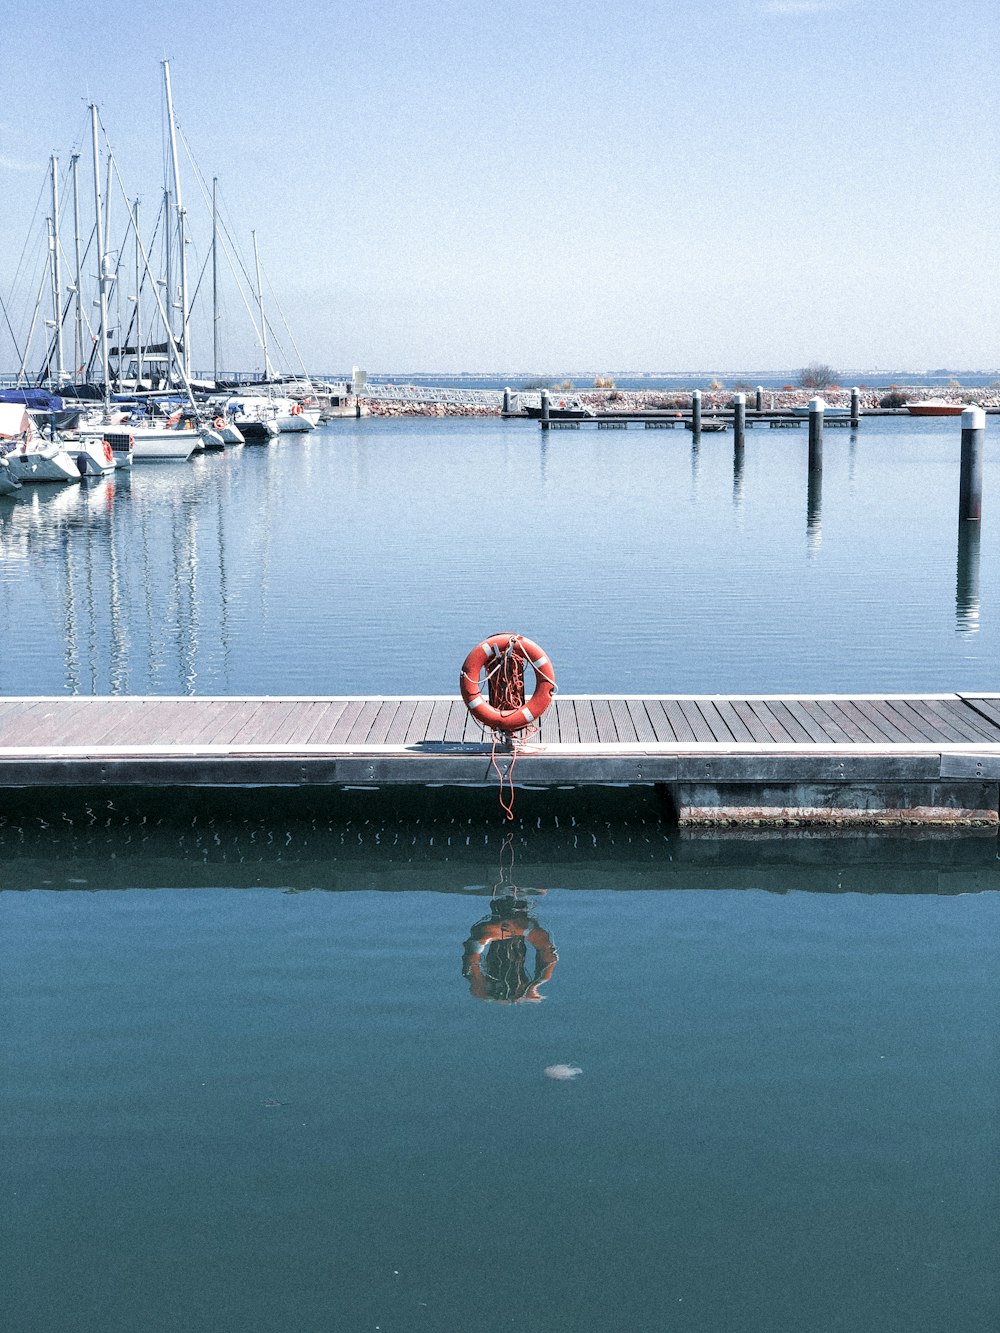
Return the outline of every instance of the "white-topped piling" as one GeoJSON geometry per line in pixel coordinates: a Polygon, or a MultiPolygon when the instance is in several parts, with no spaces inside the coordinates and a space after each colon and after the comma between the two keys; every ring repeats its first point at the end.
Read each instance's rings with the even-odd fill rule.
{"type": "Polygon", "coordinates": [[[746,395],[742,392],[735,395],[733,401],[734,447],[737,450],[743,450],[745,443],[746,419],[746,395]]]}
{"type": "Polygon", "coordinates": [[[982,458],[985,435],[985,412],[980,406],[969,406],[962,413],[959,513],[960,522],[977,522],[981,520],[982,489],[982,458]]]}
{"type": "Polygon", "coordinates": [[[550,426],[550,406],[549,393],[544,388],[541,392],[541,426],[542,430],[548,430],[550,426]]]}
{"type": "Polygon", "coordinates": [[[824,400],[820,396],[810,399],[808,406],[809,440],[809,472],[822,468],[822,456],[824,417],[826,405],[824,400]]]}
{"type": "Polygon", "coordinates": [[[851,388],[850,413],[850,424],[852,428],[858,428],[860,417],[860,390],[856,387],[851,388]]]}
{"type": "Polygon", "coordinates": [[[700,434],[701,430],[702,410],[702,394],[700,390],[694,389],[691,396],[692,429],[695,434],[700,434]]]}

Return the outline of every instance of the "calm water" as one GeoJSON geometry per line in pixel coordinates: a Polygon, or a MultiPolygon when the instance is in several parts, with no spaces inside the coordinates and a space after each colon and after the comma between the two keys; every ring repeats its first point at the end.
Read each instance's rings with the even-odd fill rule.
{"type": "MultiPolygon", "coordinates": [[[[650,792],[520,793],[509,839],[486,794],[244,793],[4,795],[0,815],[0,1014],[5,1177],[0,1308],[16,1333],[246,1330],[603,1333],[625,1328],[704,1333],[992,1333],[1000,1319],[998,1193],[1000,870],[995,839],[674,837],[665,832],[650,792]],[[568,1081],[544,1076],[557,1063],[582,1069],[568,1081]]],[[[807,486],[804,432],[752,431],[739,477],[728,438],[692,442],[679,432],[541,432],[514,422],[363,422],[187,465],[136,469],[131,481],[0,499],[0,689],[4,692],[453,692],[459,661],[483,632],[515,624],[547,646],[566,690],[992,688],[997,657],[996,427],[990,418],[981,552],[957,547],[957,423],[829,431],[821,496],[807,486]]]]}
{"type": "Polygon", "coordinates": [[[137,465],[132,478],[82,487],[35,487],[0,502],[0,690],[4,693],[452,693],[461,660],[483,634],[514,626],[547,647],[564,690],[624,692],[995,688],[1000,632],[999,418],[988,423],[981,550],[958,540],[958,422],[868,421],[854,438],[846,430],[828,430],[821,486],[808,487],[805,431],[751,430],[741,469],[734,466],[732,437],[705,436],[698,449],[683,431],[541,431],[529,423],[470,420],[345,422],[300,438],[175,465],[137,465]]]}

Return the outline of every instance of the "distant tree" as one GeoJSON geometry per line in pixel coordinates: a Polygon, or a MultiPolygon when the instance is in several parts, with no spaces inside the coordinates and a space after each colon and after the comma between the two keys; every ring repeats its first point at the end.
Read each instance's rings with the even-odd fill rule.
{"type": "Polygon", "coordinates": [[[553,387],[551,379],[539,378],[526,381],[521,387],[525,390],[531,390],[550,389],[553,387]]]}
{"type": "Polygon", "coordinates": [[[602,375],[598,374],[594,380],[594,387],[598,389],[613,389],[616,387],[614,378],[609,375],[602,375]]]}
{"type": "Polygon", "coordinates": [[[572,391],[574,388],[574,383],[568,379],[555,386],[558,391],[572,391]]]}
{"type": "Polygon", "coordinates": [[[722,382],[716,378],[712,378],[708,387],[710,391],[718,391],[722,390],[723,386],[722,382]]]}
{"type": "Polygon", "coordinates": [[[836,378],[836,372],[832,367],[814,361],[800,371],[799,382],[800,387],[807,389],[822,389],[830,386],[836,378]]]}
{"type": "Polygon", "coordinates": [[[890,391],[882,396],[879,401],[880,406],[886,408],[900,408],[905,406],[908,400],[907,394],[893,386],[890,391]]]}

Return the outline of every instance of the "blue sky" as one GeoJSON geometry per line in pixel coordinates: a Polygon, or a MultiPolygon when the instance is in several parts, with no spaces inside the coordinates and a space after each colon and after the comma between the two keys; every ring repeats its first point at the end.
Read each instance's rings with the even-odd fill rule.
{"type": "MultiPolygon", "coordinates": [[[[161,58],[170,58],[177,115],[203,174],[219,176],[229,219],[246,243],[256,227],[267,274],[308,365],[389,370],[780,368],[818,359],[846,367],[994,367],[1000,364],[1000,9],[993,0],[957,0],[948,6],[899,0],[749,0],[576,3],[288,3],[271,7],[151,0],[134,28],[127,5],[7,2],[4,81],[0,104],[0,290],[8,300],[49,155],[86,142],[86,101],[96,100],[129,189],[152,218],[162,181],[161,58]]],[[[235,290],[226,299],[226,360],[249,366],[260,360],[235,290]]],[[[205,257],[210,225],[188,170],[184,185],[195,236],[191,264],[205,257]]],[[[0,340],[4,370],[12,360],[9,340],[0,340]]]]}

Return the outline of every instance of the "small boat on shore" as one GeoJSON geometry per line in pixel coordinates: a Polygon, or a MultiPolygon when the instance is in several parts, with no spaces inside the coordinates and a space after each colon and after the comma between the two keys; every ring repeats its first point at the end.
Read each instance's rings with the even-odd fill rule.
{"type": "Polygon", "coordinates": [[[952,416],[961,415],[965,407],[965,404],[949,402],[945,400],[931,399],[906,404],[908,413],[915,416],[952,416]]]}

